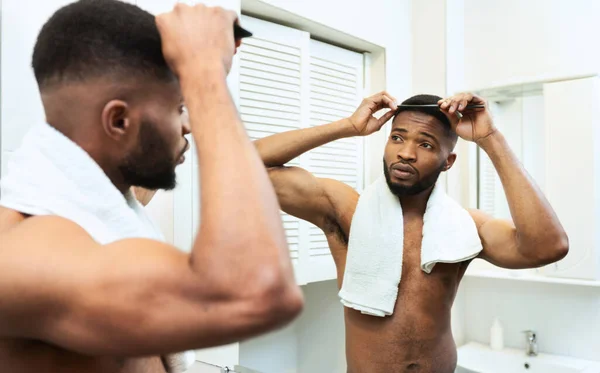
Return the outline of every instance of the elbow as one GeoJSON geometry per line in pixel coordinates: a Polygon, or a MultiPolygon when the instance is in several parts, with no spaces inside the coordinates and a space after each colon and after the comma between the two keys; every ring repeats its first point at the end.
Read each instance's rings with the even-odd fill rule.
{"type": "Polygon", "coordinates": [[[553,247],[553,251],[552,249],[553,254],[552,263],[563,259],[568,255],[569,251],[569,243],[568,236],[564,232],[559,238],[553,247]]]}
{"type": "Polygon", "coordinates": [[[302,291],[295,281],[292,274],[287,273],[283,273],[281,269],[277,268],[268,269],[262,268],[259,277],[257,288],[255,288],[253,299],[251,300],[254,304],[253,309],[258,312],[259,323],[262,324],[265,329],[270,330],[281,327],[291,322],[302,312],[304,304],[304,299],[302,291]]]}
{"type": "Polygon", "coordinates": [[[568,255],[569,249],[569,241],[567,235],[563,233],[550,241],[546,241],[541,245],[538,244],[539,249],[537,250],[538,254],[535,258],[538,266],[543,266],[551,264],[559,261],[563,259],[568,255]]]}
{"type": "Polygon", "coordinates": [[[293,276],[279,276],[280,279],[274,281],[265,287],[257,298],[257,301],[263,305],[263,316],[267,324],[271,324],[275,326],[282,326],[294,320],[302,312],[304,305],[304,297],[301,289],[296,283],[293,276]]]}

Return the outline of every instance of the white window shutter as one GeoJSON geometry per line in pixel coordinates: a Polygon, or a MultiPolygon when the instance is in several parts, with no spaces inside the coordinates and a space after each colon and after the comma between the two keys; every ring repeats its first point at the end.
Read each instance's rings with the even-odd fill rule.
{"type": "MultiPolygon", "coordinates": [[[[309,34],[305,32],[249,17],[243,16],[241,20],[242,25],[253,33],[253,37],[244,40],[239,52],[239,111],[250,138],[254,140],[282,132],[307,127],[308,110],[306,94],[309,82],[307,78],[308,62],[309,34]]],[[[282,212],[282,218],[297,279],[300,283],[304,282],[302,273],[305,266],[299,264],[307,247],[308,231],[304,223],[297,218],[282,212]]],[[[291,161],[287,165],[308,168],[305,155],[291,161]]]]}
{"type": "MultiPolygon", "coordinates": [[[[362,54],[350,51],[311,39],[310,44],[310,90],[309,94],[310,126],[318,126],[350,116],[356,109],[363,97],[364,61],[362,54]]],[[[308,152],[308,170],[318,177],[335,179],[344,182],[360,192],[364,186],[364,142],[361,136],[336,141],[308,152]]],[[[308,269],[307,278],[309,282],[336,278],[335,267],[325,235],[319,228],[309,223],[303,222],[309,226],[308,269]]]]}
{"type": "Polygon", "coordinates": [[[490,159],[485,152],[478,148],[479,175],[478,176],[479,183],[478,188],[478,208],[491,216],[496,216],[496,193],[503,193],[503,190],[496,191],[496,186],[498,183],[498,178],[497,173],[490,159]]]}

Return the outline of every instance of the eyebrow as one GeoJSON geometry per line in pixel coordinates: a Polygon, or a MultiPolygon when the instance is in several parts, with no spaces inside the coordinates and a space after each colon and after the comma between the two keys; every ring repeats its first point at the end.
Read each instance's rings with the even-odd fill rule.
{"type": "MultiPolygon", "coordinates": [[[[424,132],[419,132],[420,135],[427,137],[431,139],[435,142],[439,144],[439,142],[436,137],[428,133],[424,132]]],[[[407,130],[403,128],[395,128],[390,132],[394,133],[392,132],[408,133],[408,130],[407,130]]]]}

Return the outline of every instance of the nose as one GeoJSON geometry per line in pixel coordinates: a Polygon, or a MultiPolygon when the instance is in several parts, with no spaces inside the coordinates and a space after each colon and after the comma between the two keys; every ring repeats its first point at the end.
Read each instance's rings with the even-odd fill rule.
{"type": "Polygon", "coordinates": [[[407,162],[412,162],[416,161],[416,150],[414,146],[407,142],[405,142],[400,145],[398,149],[397,154],[398,159],[403,160],[407,162]]]}

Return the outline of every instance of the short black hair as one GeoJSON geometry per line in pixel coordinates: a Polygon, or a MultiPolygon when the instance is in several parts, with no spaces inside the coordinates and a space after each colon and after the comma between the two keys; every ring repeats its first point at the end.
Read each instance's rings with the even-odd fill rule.
{"type": "Polygon", "coordinates": [[[45,24],[39,34],[33,51],[32,66],[40,89],[51,84],[84,81],[88,79],[102,77],[121,78],[130,76],[168,80],[174,77],[167,64],[162,53],[161,40],[153,15],[134,5],[115,0],[80,0],[60,8],[45,24]]]}
{"type": "MultiPolygon", "coordinates": [[[[442,125],[444,127],[446,136],[451,142],[453,147],[456,143],[458,137],[455,131],[452,129],[450,121],[446,115],[437,107],[399,107],[395,114],[396,116],[402,112],[421,112],[436,118],[442,125]]],[[[420,94],[409,98],[402,102],[401,105],[424,105],[437,104],[442,98],[436,95],[420,94]]]]}

